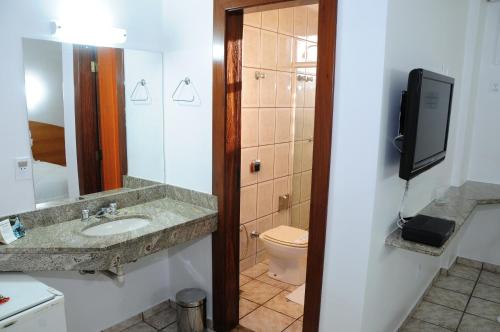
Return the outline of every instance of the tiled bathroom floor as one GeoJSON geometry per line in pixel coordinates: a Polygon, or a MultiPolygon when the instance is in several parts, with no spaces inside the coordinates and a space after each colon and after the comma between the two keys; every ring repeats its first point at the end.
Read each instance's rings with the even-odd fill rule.
{"type": "Polygon", "coordinates": [[[247,270],[240,273],[240,301],[239,305],[240,311],[240,331],[244,331],[244,328],[257,332],[295,332],[302,331],[303,310],[303,306],[294,302],[288,300],[286,296],[298,287],[296,286],[275,280],[267,276],[268,266],[266,260],[262,263],[259,263],[247,270]]]}
{"type": "Polygon", "coordinates": [[[447,332],[451,331],[478,332],[489,332],[500,331],[500,325],[497,321],[497,317],[500,316],[500,275],[499,270],[482,263],[461,259],[445,274],[439,276],[435,282],[404,327],[399,331],[404,332],[447,332]]]}

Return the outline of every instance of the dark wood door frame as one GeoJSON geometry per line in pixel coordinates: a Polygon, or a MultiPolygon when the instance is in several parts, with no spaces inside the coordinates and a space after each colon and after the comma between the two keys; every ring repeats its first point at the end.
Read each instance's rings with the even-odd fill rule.
{"type": "MultiPolygon", "coordinates": [[[[213,193],[219,197],[219,216],[218,229],[212,236],[213,289],[214,327],[216,331],[229,331],[238,324],[239,277],[239,211],[241,104],[241,45],[243,8],[291,2],[287,0],[214,0],[213,80],[213,193]]],[[[307,272],[303,331],[318,331],[319,327],[328,199],[332,137],[337,9],[337,0],[319,0],[318,47],[313,163],[307,272]]]]}

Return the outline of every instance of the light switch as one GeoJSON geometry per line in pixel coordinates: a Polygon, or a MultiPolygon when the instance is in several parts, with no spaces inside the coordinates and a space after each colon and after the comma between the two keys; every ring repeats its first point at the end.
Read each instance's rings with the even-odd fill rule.
{"type": "Polygon", "coordinates": [[[15,163],[15,176],[16,180],[28,180],[32,179],[32,167],[31,158],[16,158],[15,163]]]}

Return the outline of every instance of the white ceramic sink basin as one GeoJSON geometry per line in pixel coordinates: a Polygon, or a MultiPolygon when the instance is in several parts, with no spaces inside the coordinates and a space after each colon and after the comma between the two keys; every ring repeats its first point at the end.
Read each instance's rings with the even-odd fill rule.
{"type": "Polygon", "coordinates": [[[125,217],[106,222],[99,224],[94,225],[83,230],[82,233],[88,236],[107,236],[119,234],[128,232],[136,230],[144,227],[150,224],[150,219],[143,217],[132,216],[130,217],[125,217]]]}

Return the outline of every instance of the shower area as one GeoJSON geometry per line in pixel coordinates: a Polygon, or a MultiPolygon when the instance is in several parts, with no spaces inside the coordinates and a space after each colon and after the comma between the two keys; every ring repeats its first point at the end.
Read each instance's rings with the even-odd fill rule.
{"type": "Polygon", "coordinates": [[[276,9],[257,8],[245,13],[243,24],[242,68],[241,135],[240,239],[240,325],[255,330],[259,330],[259,324],[277,324],[272,330],[281,331],[291,327],[301,331],[303,310],[303,296],[301,305],[291,301],[285,297],[299,287],[271,278],[268,274],[269,256],[259,235],[283,225],[306,231],[311,223],[309,219],[314,131],[318,15],[318,5],[303,5],[276,9]]]}

